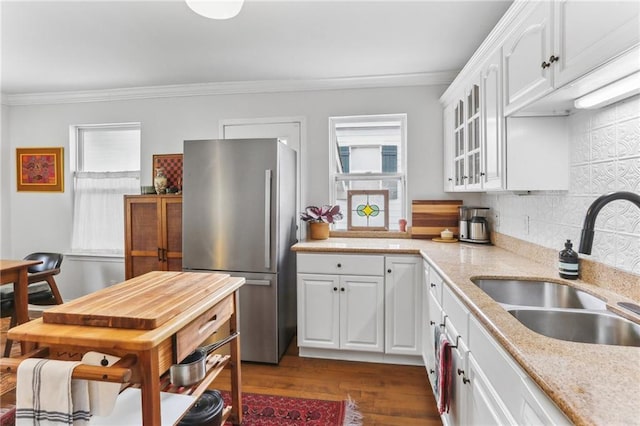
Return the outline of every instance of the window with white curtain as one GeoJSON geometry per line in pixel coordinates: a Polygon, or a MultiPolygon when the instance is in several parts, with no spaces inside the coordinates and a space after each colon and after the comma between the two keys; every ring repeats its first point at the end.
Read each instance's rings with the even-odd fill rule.
{"type": "MultiPolygon", "coordinates": [[[[348,212],[348,201],[349,193],[355,191],[388,191],[388,225],[389,230],[399,230],[399,220],[407,217],[407,208],[406,187],[407,183],[406,168],[407,145],[406,138],[407,114],[394,114],[333,117],[329,117],[330,135],[329,139],[331,156],[330,165],[330,178],[331,204],[339,204],[345,216],[351,214],[354,218],[356,211],[348,212]]],[[[333,225],[335,230],[346,230],[348,221],[344,220],[333,225]]]]}
{"type": "Polygon", "coordinates": [[[140,123],[128,123],[126,124],[86,125],[71,126],[71,146],[74,187],[73,224],[71,249],[73,253],[97,255],[124,255],[124,194],[140,194],[140,123]]]}

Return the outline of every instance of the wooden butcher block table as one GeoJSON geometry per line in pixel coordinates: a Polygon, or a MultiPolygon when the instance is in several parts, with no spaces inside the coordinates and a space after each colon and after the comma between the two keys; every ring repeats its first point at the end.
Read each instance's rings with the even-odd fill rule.
{"type": "MultiPolygon", "coordinates": [[[[230,277],[226,274],[187,272],[166,272],[154,271],[47,310],[40,319],[23,324],[9,330],[8,337],[15,340],[37,343],[41,347],[46,347],[45,357],[56,359],[80,359],[85,352],[94,351],[110,354],[130,360],[131,378],[127,381],[141,388],[143,425],[161,425],[160,378],[166,376],[171,365],[180,361],[200,345],[228,320],[231,334],[237,331],[237,291],[244,283],[244,278],[230,277]]],[[[227,361],[231,368],[232,407],[225,409],[225,414],[234,425],[242,422],[240,375],[240,343],[237,337],[230,342],[230,357],[227,361]]],[[[203,381],[188,390],[194,396],[201,394],[225,365],[209,371],[203,381]]],[[[116,381],[105,373],[103,380],[116,381]]],[[[110,367],[92,367],[102,369],[106,372],[110,367]]],[[[8,365],[5,357],[2,368],[8,365]]]]}

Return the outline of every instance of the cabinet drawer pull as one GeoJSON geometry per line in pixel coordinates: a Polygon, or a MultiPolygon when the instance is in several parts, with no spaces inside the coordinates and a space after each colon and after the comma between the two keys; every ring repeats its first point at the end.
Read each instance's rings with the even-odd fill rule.
{"type": "Polygon", "coordinates": [[[466,384],[470,382],[470,379],[466,378],[464,370],[460,369],[457,369],[457,374],[463,376],[463,383],[466,384]]]}
{"type": "Polygon", "coordinates": [[[157,252],[158,257],[158,261],[162,261],[163,260],[162,257],[162,248],[158,247],[157,252]]]}
{"type": "Polygon", "coordinates": [[[339,268],[343,267],[342,266],[341,263],[338,263],[337,266],[339,268]]]}

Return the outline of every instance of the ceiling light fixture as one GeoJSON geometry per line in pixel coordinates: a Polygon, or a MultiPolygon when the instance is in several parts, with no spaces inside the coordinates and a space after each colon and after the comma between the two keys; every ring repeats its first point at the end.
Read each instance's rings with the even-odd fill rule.
{"type": "Polygon", "coordinates": [[[223,20],[224,19],[229,19],[235,17],[240,11],[243,5],[244,0],[185,0],[186,4],[196,13],[207,18],[223,20]]]}
{"type": "Polygon", "coordinates": [[[582,109],[593,109],[608,105],[636,94],[640,93],[640,72],[636,72],[579,98],[574,101],[575,108],[582,109]]]}

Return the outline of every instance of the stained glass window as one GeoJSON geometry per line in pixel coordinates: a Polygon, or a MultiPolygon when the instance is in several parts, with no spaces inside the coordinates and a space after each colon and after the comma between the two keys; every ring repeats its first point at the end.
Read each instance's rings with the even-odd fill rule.
{"type": "Polygon", "coordinates": [[[348,222],[347,226],[348,230],[388,230],[389,226],[388,207],[389,209],[389,190],[347,190],[348,206],[348,212],[347,216],[348,222]]]}

